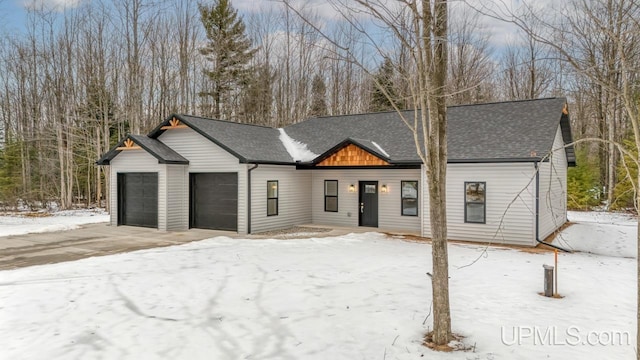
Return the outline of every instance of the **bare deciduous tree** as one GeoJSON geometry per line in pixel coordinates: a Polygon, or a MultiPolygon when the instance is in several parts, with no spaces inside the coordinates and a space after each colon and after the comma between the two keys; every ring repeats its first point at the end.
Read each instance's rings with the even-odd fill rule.
{"type": "MultiPolygon", "coordinates": [[[[640,56],[640,43],[636,40],[640,30],[640,3],[633,0],[574,0],[567,3],[558,4],[552,9],[538,9],[531,3],[526,2],[515,12],[503,3],[497,8],[482,8],[478,11],[514,24],[537,42],[557,52],[579,76],[591,83],[602,102],[601,115],[607,128],[606,134],[600,141],[606,143],[608,148],[608,156],[609,188],[615,183],[615,151],[623,148],[622,144],[617,142],[615,112],[616,104],[619,103],[631,132],[636,157],[629,157],[636,167],[640,164],[640,56]]],[[[637,359],[640,359],[640,314],[640,256],[637,271],[638,287],[637,330],[636,349],[637,359]]],[[[640,192],[638,188],[640,181],[640,172],[633,181],[636,209],[640,208],[640,192]]],[[[637,238],[638,246],[638,254],[640,255],[640,231],[637,238]]],[[[640,217],[638,223],[640,228],[640,217]]]]}
{"type": "MultiPolygon", "coordinates": [[[[349,3],[335,2],[334,7],[348,24],[356,31],[367,34],[366,26],[375,26],[384,33],[375,38],[368,34],[366,39],[372,51],[381,55],[385,54],[383,39],[388,36],[403,44],[406,49],[411,49],[408,66],[416,70],[407,79],[414,111],[413,118],[407,118],[398,106],[396,98],[389,94],[384,85],[376,81],[365,63],[352,52],[352,48],[343,44],[340,39],[325,34],[318,25],[313,26],[337,49],[335,55],[344,61],[367,71],[380,91],[383,92],[413,134],[417,152],[423,162],[426,174],[429,204],[429,214],[431,226],[432,254],[433,331],[428,335],[427,340],[437,346],[445,346],[452,338],[449,295],[446,200],[447,142],[446,130],[447,124],[446,90],[448,55],[448,4],[446,0],[427,1],[423,0],[391,3],[380,1],[357,0],[349,3]],[[371,22],[361,19],[370,18],[371,22]]],[[[285,0],[288,7],[296,11],[294,7],[285,0]]]]}

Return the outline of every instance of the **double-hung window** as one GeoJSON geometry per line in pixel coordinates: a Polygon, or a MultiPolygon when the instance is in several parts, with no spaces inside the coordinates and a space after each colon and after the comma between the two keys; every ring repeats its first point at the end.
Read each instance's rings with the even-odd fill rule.
{"type": "Polygon", "coordinates": [[[418,183],[417,179],[412,181],[401,181],[401,216],[418,216],[418,183]]]}
{"type": "Polygon", "coordinates": [[[338,180],[324,180],[324,212],[338,212],[338,180]]]}
{"type": "Polygon", "coordinates": [[[278,180],[272,180],[267,182],[267,216],[273,216],[278,215],[278,180]]]}
{"type": "Polygon", "coordinates": [[[486,223],[486,182],[465,182],[465,222],[470,223],[486,223]]]}

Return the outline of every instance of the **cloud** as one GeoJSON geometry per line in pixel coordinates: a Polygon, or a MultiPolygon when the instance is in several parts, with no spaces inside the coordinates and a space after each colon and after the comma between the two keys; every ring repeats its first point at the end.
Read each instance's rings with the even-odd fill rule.
{"type": "Polygon", "coordinates": [[[78,7],[84,0],[23,0],[22,4],[26,9],[31,10],[42,9],[60,12],[68,9],[78,7]]]}
{"type": "MultiPolygon", "coordinates": [[[[345,11],[343,3],[346,3],[350,0],[288,0],[291,7],[300,11],[306,15],[316,16],[322,20],[342,20],[341,11],[345,11]]],[[[282,2],[270,0],[235,0],[231,4],[242,13],[251,13],[260,12],[272,7],[279,9],[283,9],[286,5],[282,2]]]]}
{"type": "Polygon", "coordinates": [[[483,26],[483,32],[489,36],[489,41],[494,48],[499,49],[507,45],[519,42],[523,39],[524,33],[518,26],[513,23],[514,17],[522,17],[524,13],[532,11],[541,16],[545,17],[558,12],[558,7],[562,7],[564,4],[555,0],[465,0],[458,3],[453,3],[453,7],[467,8],[476,11],[480,14],[480,22],[483,26]]]}
{"type": "MultiPolygon", "coordinates": [[[[549,9],[560,5],[556,4],[557,0],[462,0],[450,2],[450,16],[463,11],[474,13],[478,12],[480,28],[476,30],[487,36],[490,45],[498,54],[509,44],[519,43],[523,38],[523,31],[509,20],[512,15],[519,15],[526,9],[544,13],[544,9],[549,9]]],[[[292,7],[299,9],[306,14],[312,14],[313,22],[323,29],[331,28],[342,20],[341,12],[346,11],[348,6],[356,6],[349,0],[288,0],[292,7]]],[[[275,10],[274,14],[286,7],[281,1],[265,0],[233,0],[232,5],[243,14],[263,12],[269,9],[275,10]]],[[[371,3],[395,7],[400,3],[392,0],[375,0],[371,3]]],[[[353,9],[361,21],[372,17],[364,12],[353,9]]],[[[375,31],[375,26],[370,30],[375,31]]]]}

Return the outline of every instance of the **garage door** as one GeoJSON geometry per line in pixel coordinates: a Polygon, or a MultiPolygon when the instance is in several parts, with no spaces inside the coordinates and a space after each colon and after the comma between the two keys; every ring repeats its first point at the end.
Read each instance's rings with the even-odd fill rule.
{"type": "Polygon", "coordinates": [[[118,198],[119,202],[118,207],[118,224],[136,226],[157,228],[158,222],[158,173],[118,173],[118,198]]]}
{"type": "Polygon", "coordinates": [[[192,173],[190,176],[190,196],[191,200],[190,213],[190,225],[194,228],[199,228],[221,230],[237,231],[238,185],[237,173],[192,173]]]}

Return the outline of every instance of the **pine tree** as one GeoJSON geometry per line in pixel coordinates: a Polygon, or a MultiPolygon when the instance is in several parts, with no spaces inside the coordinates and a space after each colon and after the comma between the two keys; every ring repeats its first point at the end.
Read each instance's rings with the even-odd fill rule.
{"type": "Polygon", "coordinates": [[[312,81],[311,94],[312,97],[311,102],[311,107],[309,111],[309,117],[315,117],[319,116],[328,115],[328,112],[326,100],[326,86],[323,77],[316,73],[312,81]]]}
{"type": "Polygon", "coordinates": [[[398,98],[396,90],[393,83],[394,67],[392,60],[388,57],[386,57],[374,76],[373,90],[369,106],[369,110],[374,112],[377,111],[394,110],[393,105],[389,98],[393,99],[397,106],[402,109],[403,107],[398,98]],[[389,96],[385,95],[384,91],[386,91],[389,96]]]}
{"type": "Polygon", "coordinates": [[[231,117],[230,110],[223,111],[223,105],[227,102],[232,102],[230,98],[238,93],[238,89],[246,80],[248,73],[247,65],[255,53],[250,40],[246,36],[244,23],[228,0],[214,0],[213,4],[209,6],[199,3],[199,10],[208,41],[206,45],[199,51],[211,63],[211,68],[203,71],[209,78],[211,87],[199,94],[203,96],[212,97],[213,102],[212,114],[206,114],[218,118],[222,116],[231,117]]]}

